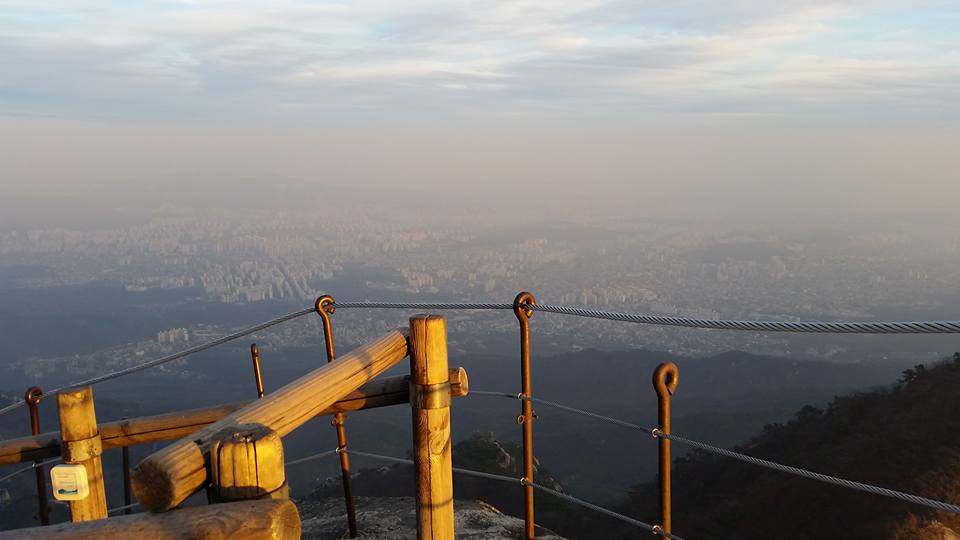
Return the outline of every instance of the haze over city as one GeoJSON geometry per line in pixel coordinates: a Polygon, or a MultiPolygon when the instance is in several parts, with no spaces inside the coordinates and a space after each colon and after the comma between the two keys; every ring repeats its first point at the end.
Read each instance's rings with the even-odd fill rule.
{"type": "MultiPolygon", "coordinates": [[[[322,372],[332,342],[341,355],[392,334],[400,351],[411,316],[428,309],[443,314],[450,366],[469,374],[469,393],[452,401],[444,445],[457,468],[483,472],[487,480],[456,483],[455,506],[482,500],[511,538],[534,536],[525,477],[534,479],[568,499],[537,493],[537,524],[570,539],[635,538],[636,523],[667,524],[658,459],[676,468],[674,530],[684,538],[815,538],[810,523],[840,524],[851,539],[960,538],[960,496],[954,449],[960,448],[960,358],[956,336],[960,328],[960,3],[951,0],[651,1],[157,1],[0,1],[0,467],[0,528],[44,525],[46,473],[24,449],[63,457],[57,436],[26,440],[25,394],[37,397],[44,431],[64,425],[53,393],[77,385],[95,387],[97,422],[125,419],[123,431],[149,415],[220,411],[322,372]],[[667,439],[638,426],[663,426],[651,374],[681,373],[673,397],[673,432],[708,446],[927,498],[935,505],[842,490],[763,469],[674,443],[673,454],[656,454],[667,439]],[[537,300],[518,379],[517,294],[528,290],[537,300]],[[514,399],[528,378],[538,399],[561,401],[566,410],[514,399]],[[314,309],[325,294],[334,297],[329,336],[314,309]],[[581,499],[621,514],[619,523],[570,502],[581,499]],[[517,490],[488,480],[490,474],[518,481],[517,490]],[[936,333],[887,333],[913,324],[936,333]],[[857,332],[806,332],[836,324],[857,332]]],[[[395,504],[399,523],[412,515],[412,471],[399,456],[413,456],[410,417],[423,403],[349,412],[352,476],[331,459],[303,458],[333,445],[328,418],[317,416],[282,439],[288,485],[308,540],[344,538],[342,485],[355,481],[359,509],[395,504]]],[[[127,445],[134,461],[123,465],[117,451],[103,454],[107,500],[112,514],[141,507],[125,499],[122,474],[175,440],[158,429],[127,445]]],[[[52,523],[74,519],[73,509],[50,499],[52,523]]],[[[183,505],[205,507],[208,499],[197,490],[183,505]]],[[[387,376],[410,374],[403,360],[387,376]]]]}

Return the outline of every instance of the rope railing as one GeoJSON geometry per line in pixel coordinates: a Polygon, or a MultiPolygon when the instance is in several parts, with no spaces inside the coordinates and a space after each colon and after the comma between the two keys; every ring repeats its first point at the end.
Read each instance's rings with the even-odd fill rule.
{"type": "Polygon", "coordinates": [[[538,304],[526,306],[537,311],[574,316],[651,325],[707,329],[766,332],[810,333],[875,334],[945,334],[960,333],[960,321],[875,322],[803,322],[703,319],[623,313],[543,304],[538,304]]]}
{"type": "Polygon", "coordinates": [[[0,483],[5,482],[21,474],[35,469],[39,467],[58,463],[62,461],[62,458],[55,458],[44,461],[35,462],[28,466],[19,469],[0,478],[0,483]]]}
{"type": "MultiPolygon", "coordinates": [[[[43,396],[55,394],[64,389],[81,386],[93,385],[168,363],[223,344],[313,312],[313,308],[301,310],[269,320],[222,337],[182,351],[123,369],[69,384],[44,392],[43,396]]],[[[0,415],[18,409],[27,403],[23,400],[19,400],[0,409],[0,415]]]]}
{"type": "MultiPolygon", "coordinates": [[[[333,309],[321,310],[324,300],[330,308],[357,309],[464,310],[513,310],[520,320],[523,362],[529,362],[529,350],[523,350],[523,335],[529,340],[529,317],[536,311],[562,315],[640,324],[702,329],[765,332],[853,334],[960,334],[960,321],[856,322],[804,322],[703,319],[618,312],[537,303],[529,293],[521,293],[513,303],[475,302],[391,302],[369,301],[336,302],[329,296],[319,298],[314,306],[278,317],[181,351],[122,369],[65,385],[46,392],[41,397],[54,394],[69,388],[97,384],[172,362],[311,313],[333,313],[333,309]]],[[[960,515],[960,506],[920,496],[814,472],[757,458],[669,433],[669,421],[659,420],[662,431],[559,403],[529,396],[529,389],[518,394],[471,390],[470,395],[503,397],[548,407],[626,428],[645,432],[660,440],[661,451],[666,444],[666,458],[661,454],[661,468],[665,458],[669,468],[669,441],[675,441],[703,451],[805,478],[900,500],[960,515]]],[[[663,526],[647,524],[533,482],[533,472],[526,472],[521,479],[453,467],[455,473],[520,484],[525,487],[527,503],[532,504],[532,490],[536,489],[645,529],[663,538],[678,538],[670,533],[669,510],[663,516],[663,526]]],[[[341,453],[409,464],[412,460],[339,449],[322,452],[287,462],[287,467],[341,453]]],[[[53,460],[26,467],[0,478],[1,483],[20,474],[57,461],[53,460]]],[[[27,401],[20,400],[0,408],[0,415],[22,407],[27,401]]],[[[532,510],[527,510],[527,535],[532,534],[532,510]]],[[[534,418],[530,405],[524,405],[526,421],[534,418]]],[[[532,453],[525,438],[525,463],[532,453]]],[[[325,337],[330,355],[330,336],[325,325],[325,337]]],[[[136,505],[110,509],[110,513],[126,510],[136,505]]]]}
{"type": "Polygon", "coordinates": [[[912,494],[823,474],[765,460],[673,434],[666,434],[655,428],[651,429],[626,421],[545,400],[528,398],[521,395],[498,392],[471,390],[469,395],[500,397],[530,401],[582,416],[647,433],[656,438],[661,438],[687,445],[708,452],[747,463],[798,476],[843,487],[901,500],[910,503],[921,505],[960,515],[960,506],[912,494]]]}
{"type": "Polygon", "coordinates": [[[106,510],[108,515],[113,514],[141,506],[140,503],[132,503],[130,504],[106,510]]]}
{"type": "Polygon", "coordinates": [[[338,454],[338,449],[333,449],[308,456],[285,462],[285,466],[290,466],[297,465],[303,463],[320,459],[338,454]]]}
{"type": "MultiPolygon", "coordinates": [[[[941,334],[960,333],[960,321],[849,322],[832,322],[810,321],[802,322],[704,319],[627,313],[538,303],[521,306],[536,311],[589,318],[662,326],[670,326],[703,329],[767,332],[810,333],[880,334],[941,334]]],[[[358,302],[336,302],[331,305],[340,308],[415,309],[454,310],[485,310],[514,309],[513,303],[480,303],[452,302],[438,303],[416,302],[384,302],[362,301],[358,302]]]]}
{"type": "MultiPolygon", "coordinates": [[[[960,321],[872,322],[800,322],[697,319],[604,311],[539,303],[535,304],[523,304],[524,308],[543,312],[598,319],[644,324],[693,328],[766,332],[818,333],[873,334],[939,334],[960,333],[960,321]]],[[[182,351],[120,370],[65,385],[43,393],[54,394],[66,388],[96,384],[171,362],[240,338],[281,323],[315,312],[315,308],[306,308],[262,323],[182,351]]],[[[507,303],[443,302],[397,302],[352,301],[331,303],[335,308],[372,309],[480,310],[505,310],[514,308],[513,304],[507,303]]],[[[0,415],[22,407],[27,402],[18,400],[0,409],[0,415]]]]}
{"type": "Polygon", "coordinates": [[[653,430],[653,436],[681,443],[701,450],[747,463],[794,475],[851,489],[896,499],[915,504],[920,505],[955,514],[960,514],[960,506],[920,496],[836,477],[810,471],[757,458],[672,434],[661,433],[657,430],[653,430]]]}
{"type": "MultiPolygon", "coordinates": [[[[648,524],[630,517],[572,496],[535,483],[529,482],[522,478],[517,478],[456,467],[451,467],[454,473],[516,484],[529,486],[564,500],[598,512],[646,530],[656,535],[673,540],[684,540],[678,536],[662,531],[659,526],[648,524]]],[[[347,452],[352,455],[396,463],[414,465],[413,460],[353,450],[347,452]]]]}

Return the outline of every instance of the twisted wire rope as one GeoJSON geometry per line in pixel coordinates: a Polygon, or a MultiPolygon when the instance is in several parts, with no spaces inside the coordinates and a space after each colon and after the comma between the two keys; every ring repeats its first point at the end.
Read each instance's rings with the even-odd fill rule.
{"type": "Polygon", "coordinates": [[[330,304],[336,308],[357,308],[380,309],[426,309],[449,310],[496,310],[513,309],[513,303],[479,303],[457,302],[395,302],[361,301],[341,302],[337,301],[330,304]]]}
{"type": "Polygon", "coordinates": [[[284,466],[290,466],[297,465],[302,463],[311,461],[334,455],[338,453],[337,448],[332,450],[326,451],[289,461],[285,462],[284,466]]]}
{"type": "Polygon", "coordinates": [[[537,303],[525,306],[536,311],[598,319],[663,326],[672,326],[692,328],[765,332],[816,333],[875,334],[941,334],[960,333],[960,321],[874,322],[820,322],[816,321],[800,322],[703,319],[623,313],[537,303]]]}
{"type": "Polygon", "coordinates": [[[133,503],[131,504],[113,508],[107,511],[108,515],[141,506],[141,503],[133,503]]]}
{"type": "Polygon", "coordinates": [[[751,464],[826,483],[896,499],[960,515],[960,506],[945,502],[890,489],[827,475],[765,460],[673,434],[666,434],[656,428],[650,429],[625,421],[544,400],[530,398],[517,394],[471,390],[468,395],[472,394],[526,400],[536,403],[547,404],[564,411],[651,434],[654,438],[661,438],[681,443],[705,451],[751,464]]]}
{"type": "Polygon", "coordinates": [[[620,520],[646,530],[658,536],[675,540],[683,540],[682,538],[664,531],[657,525],[651,525],[646,523],[605,508],[538,484],[520,479],[522,484],[547,493],[559,498],[585,507],[606,515],[620,520]]]}
{"type": "MultiPolygon", "coordinates": [[[[453,472],[466,475],[529,486],[545,492],[567,501],[621,520],[625,522],[647,530],[660,536],[674,540],[684,540],[679,537],[662,531],[659,526],[651,525],[569,495],[523,479],[455,467],[452,467],[453,472]]],[[[349,454],[396,463],[414,465],[413,460],[352,450],[349,454]]]]}
{"type": "MultiPolygon", "coordinates": [[[[819,333],[876,334],[935,334],[960,333],[960,321],[874,322],[809,322],[753,321],[699,319],[614,312],[545,304],[524,304],[523,307],[543,312],[607,320],[644,324],[693,328],[766,332],[819,333]]],[[[96,384],[154,367],[194,354],[315,311],[310,307],[276,318],[194,347],[144,363],[59,387],[44,393],[44,395],[53,394],[70,387],[96,384]]],[[[344,308],[391,309],[476,310],[500,310],[513,309],[513,303],[425,302],[397,302],[352,301],[331,303],[333,307],[344,308]]],[[[0,409],[0,415],[22,407],[26,401],[18,400],[0,409]]]]}
{"type": "Polygon", "coordinates": [[[543,405],[611,424],[642,431],[650,432],[650,428],[648,428],[626,421],[606,416],[581,409],[538,398],[527,397],[520,394],[512,394],[501,392],[496,392],[476,390],[470,389],[467,395],[475,395],[507,398],[530,402],[536,404],[543,405]]]}
{"type": "Polygon", "coordinates": [[[960,515],[960,506],[920,496],[836,477],[810,471],[757,458],[672,434],[665,434],[654,429],[653,436],[681,443],[705,451],[751,464],[794,475],[851,489],[896,499],[960,515]]]}
{"type": "MultiPolygon", "coordinates": [[[[301,310],[269,320],[222,337],[182,351],[120,370],[65,385],[43,393],[40,398],[55,394],[62,390],[69,388],[96,384],[161,365],[223,344],[304,315],[315,312],[314,308],[301,310]]],[[[27,404],[24,400],[19,400],[0,409],[0,416],[27,404]]]]}
{"type": "Polygon", "coordinates": [[[8,480],[23,473],[30,471],[42,466],[58,463],[62,461],[62,458],[54,458],[49,460],[36,462],[32,463],[30,466],[24,467],[6,475],[0,478],[0,483],[6,482],[8,480]]]}

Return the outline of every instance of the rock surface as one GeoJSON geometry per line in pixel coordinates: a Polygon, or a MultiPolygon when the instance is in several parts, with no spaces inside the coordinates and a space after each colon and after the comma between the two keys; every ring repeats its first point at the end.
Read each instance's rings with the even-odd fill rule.
{"type": "MultiPolygon", "coordinates": [[[[415,503],[412,497],[357,497],[356,502],[359,539],[408,540],[416,537],[415,520],[415,503]]],[[[523,536],[523,520],[503,514],[495,508],[480,501],[459,501],[455,502],[455,530],[457,539],[517,539],[523,536]]],[[[302,539],[307,540],[338,540],[346,537],[346,522],[343,500],[338,498],[326,498],[318,500],[305,500],[297,501],[302,521],[302,539]]],[[[553,540],[564,540],[542,529],[537,535],[538,539],[553,540]]]]}

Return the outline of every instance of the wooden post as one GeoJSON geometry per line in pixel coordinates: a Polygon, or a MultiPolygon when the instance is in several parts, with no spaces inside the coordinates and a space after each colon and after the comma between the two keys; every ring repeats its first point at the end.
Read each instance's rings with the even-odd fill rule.
{"type": "Polygon", "coordinates": [[[289,498],[289,490],[286,484],[282,440],[276,432],[260,424],[247,424],[222,430],[213,436],[210,449],[211,493],[214,501],[219,502],[261,498],[280,499],[289,498]]]}
{"type": "Polygon", "coordinates": [[[108,518],[101,457],[102,447],[97,424],[93,399],[92,388],[88,386],[83,388],[64,389],[57,394],[61,437],[61,447],[64,463],[84,465],[89,483],[89,494],[85,499],[69,502],[72,522],[81,522],[108,518]]]}
{"type": "Polygon", "coordinates": [[[133,476],[134,492],[142,506],[154,513],[173,509],[206,484],[208,480],[207,459],[212,435],[223,429],[251,423],[261,424],[274,430],[281,436],[288,434],[343,397],[397,363],[407,355],[407,337],[395,331],[355,350],[335,361],[323,366],[212,424],[149,456],[136,467],[133,476]]]}
{"type": "Polygon", "coordinates": [[[447,345],[445,321],[442,317],[434,315],[420,315],[410,318],[410,348],[411,382],[410,400],[412,407],[415,472],[416,480],[417,535],[419,540],[454,540],[454,526],[451,438],[450,427],[450,382],[448,368],[447,345]]]}
{"type": "Polygon", "coordinates": [[[83,523],[62,523],[49,526],[0,532],[0,540],[93,540],[134,538],[138,540],[247,540],[260,539],[283,540],[299,540],[301,536],[301,520],[296,506],[291,500],[254,500],[185,508],[163,514],[153,514],[143,513],[113,517],[109,519],[83,523]]]}

